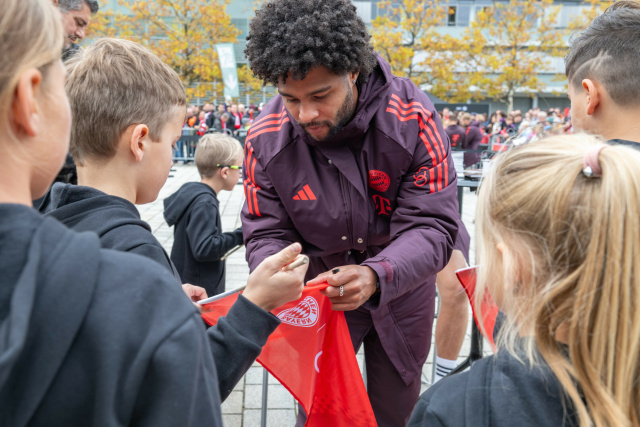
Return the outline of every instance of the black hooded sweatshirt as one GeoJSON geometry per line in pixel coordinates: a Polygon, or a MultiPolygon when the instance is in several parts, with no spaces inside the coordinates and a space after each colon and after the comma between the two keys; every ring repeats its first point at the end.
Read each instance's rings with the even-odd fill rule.
{"type": "Polygon", "coordinates": [[[153,235],[150,226],[142,220],[138,211],[134,204],[122,198],[106,194],[94,188],[76,185],[55,183],[45,197],[39,208],[40,212],[48,216],[55,218],[68,227],[76,231],[91,231],[98,234],[103,248],[126,252],[132,252],[151,259],[164,266],[177,279],[181,278],[163,247],[153,235]]]}
{"type": "Polygon", "coordinates": [[[213,332],[205,333],[201,318],[171,276],[157,268],[157,264],[140,256],[101,249],[99,239],[93,233],[75,233],[51,218],[43,217],[30,208],[22,205],[0,204],[0,347],[0,426],[104,426],[127,425],[150,426],[222,426],[218,380],[210,346],[213,332]]]}
{"type": "Polygon", "coordinates": [[[219,203],[215,192],[209,185],[198,182],[191,182],[185,184],[175,193],[164,200],[164,216],[169,226],[174,226],[174,241],[171,253],[171,260],[175,265],[183,283],[190,283],[205,288],[209,296],[219,294],[225,290],[225,262],[221,260],[224,254],[235,246],[242,244],[242,230],[238,229],[232,232],[223,232],[219,212],[219,203]]]}

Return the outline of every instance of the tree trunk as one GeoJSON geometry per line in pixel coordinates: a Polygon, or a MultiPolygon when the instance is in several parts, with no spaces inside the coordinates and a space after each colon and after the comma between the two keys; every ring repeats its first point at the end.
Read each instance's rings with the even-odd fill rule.
{"type": "Polygon", "coordinates": [[[515,90],[513,87],[509,87],[507,98],[507,114],[510,114],[513,110],[514,96],[515,90]]]}

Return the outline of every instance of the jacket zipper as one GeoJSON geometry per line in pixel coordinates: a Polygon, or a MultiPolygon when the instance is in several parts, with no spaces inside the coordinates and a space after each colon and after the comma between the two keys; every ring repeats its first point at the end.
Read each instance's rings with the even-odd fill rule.
{"type": "Polygon", "coordinates": [[[352,216],[350,212],[351,202],[349,190],[348,186],[345,182],[346,179],[343,174],[339,171],[341,187],[346,218],[347,231],[348,235],[349,246],[353,248],[353,243],[352,238],[353,234],[352,225],[352,216]]]}

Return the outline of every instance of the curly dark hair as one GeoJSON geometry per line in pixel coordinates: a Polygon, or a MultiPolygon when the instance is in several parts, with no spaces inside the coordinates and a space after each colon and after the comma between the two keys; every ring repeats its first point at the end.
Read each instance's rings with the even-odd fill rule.
{"type": "Polygon", "coordinates": [[[372,47],[369,43],[370,38],[363,20],[356,14],[356,8],[350,0],[270,0],[258,11],[250,23],[250,30],[245,51],[251,69],[256,76],[262,79],[265,85],[270,83],[276,86],[281,78],[284,83],[289,72],[295,80],[304,79],[311,68],[315,66],[322,66],[337,74],[352,72],[359,72],[358,81],[364,84],[377,64],[377,59],[372,47]]]}

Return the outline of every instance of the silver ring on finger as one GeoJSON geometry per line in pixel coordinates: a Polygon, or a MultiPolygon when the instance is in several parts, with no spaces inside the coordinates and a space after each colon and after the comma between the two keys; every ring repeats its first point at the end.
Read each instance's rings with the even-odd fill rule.
{"type": "Polygon", "coordinates": [[[343,286],[342,284],[339,288],[339,296],[342,297],[344,293],[343,286]]]}

